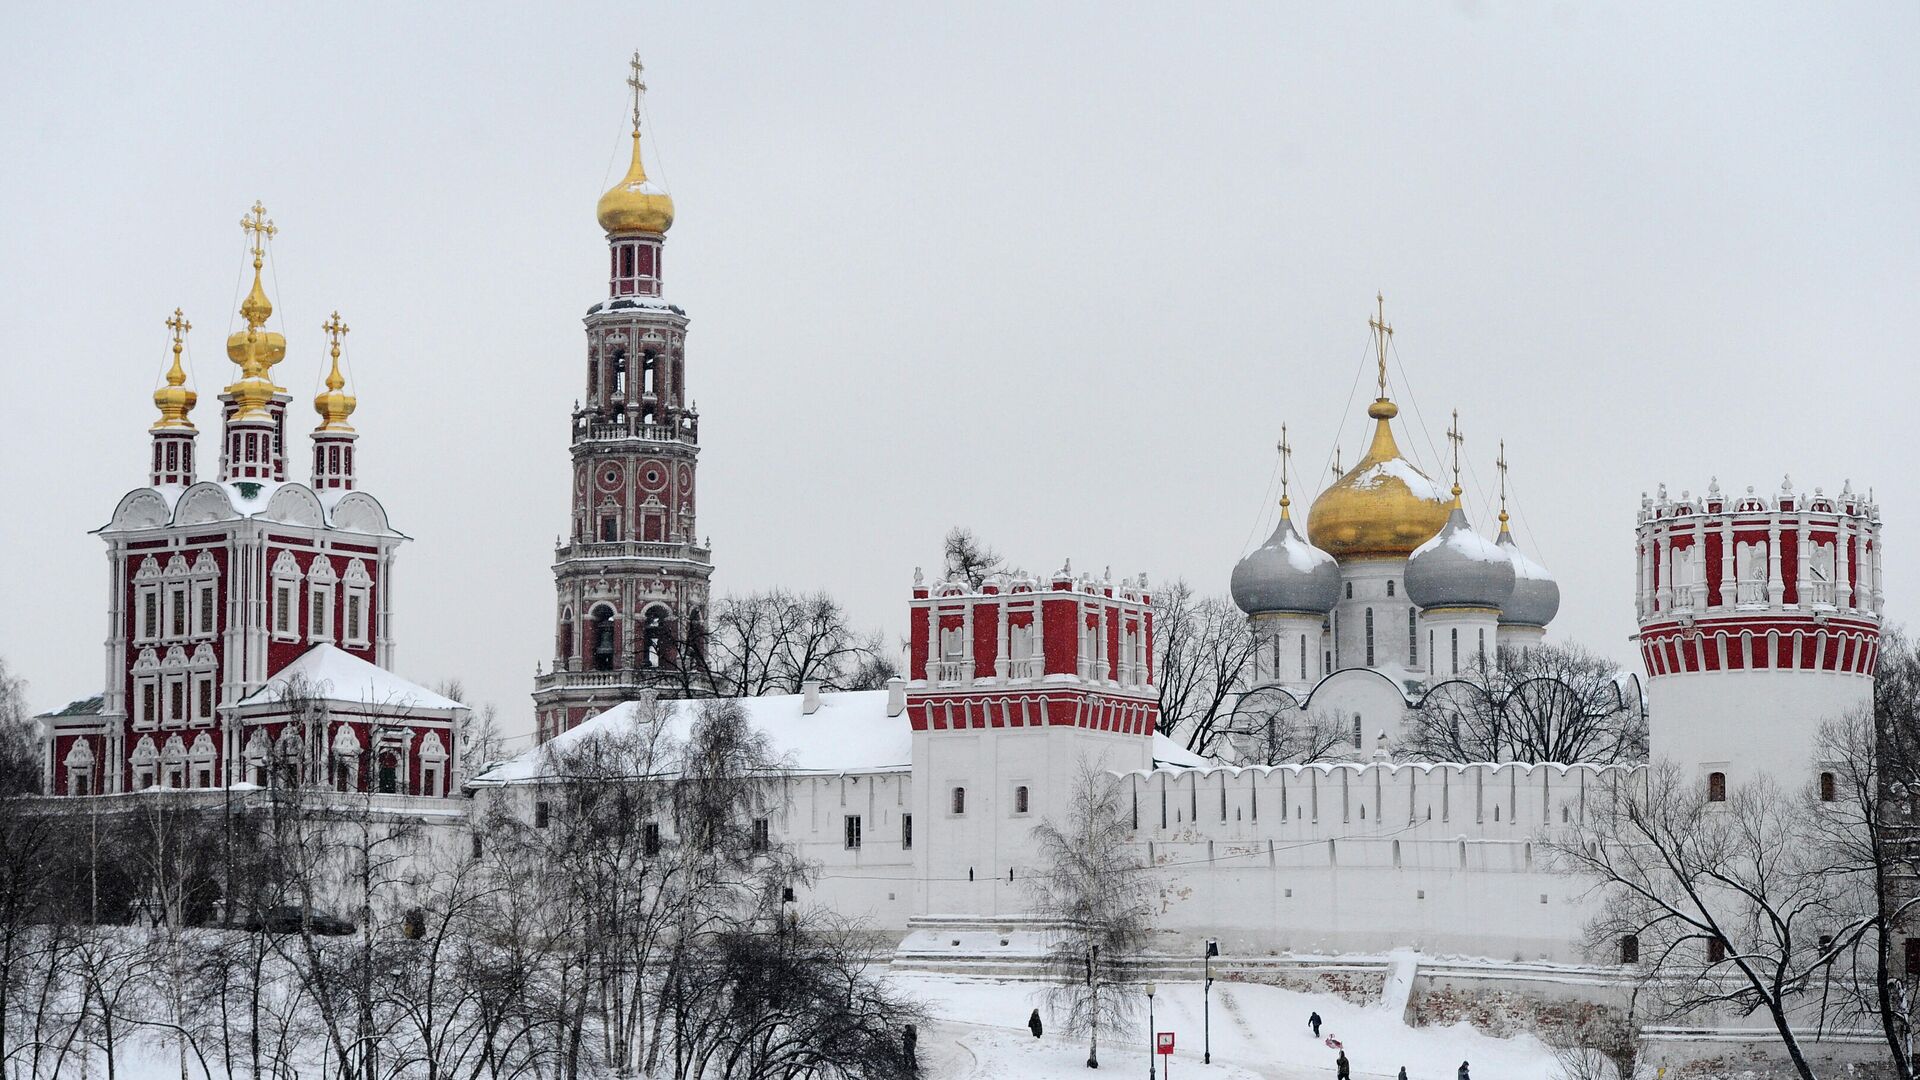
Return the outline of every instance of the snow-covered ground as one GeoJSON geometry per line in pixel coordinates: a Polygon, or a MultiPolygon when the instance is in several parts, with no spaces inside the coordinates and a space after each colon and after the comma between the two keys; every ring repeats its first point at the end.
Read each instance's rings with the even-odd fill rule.
{"type": "MultiPolygon", "coordinates": [[[[1332,1077],[1336,1052],[1309,1032],[1306,1018],[1317,1010],[1324,1021],[1322,1034],[1342,1041],[1356,1077],[1394,1077],[1403,1064],[1412,1080],[1453,1080],[1461,1061],[1469,1061],[1476,1080],[1550,1080],[1560,1073],[1550,1049],[1531,1037],[1499,1040],[1462,1025],[1445,1028],[1412,1028],[1381,1005],[1353,1005],[1336,997],[1216,980],[1212,993],[1212,1066],[1202,1066],[1202,988],[1198,982],[1160,983],[1154,999],[1155,1028],[1177,1033],[1171,1072],[1182,1080],[1301,1080],[1332,1077]]],[[[1046,1019],[1043,984],[918,974],[889,974],[889,980],[925,1002],[938,1023],[920,1039],[921,1059],[931,1080],[1012,1077],[1057,1080],[1146,1075],[1147,1038],[1142,1014],[1139,1034],[1119,1044],[1101,1047],[1099,1074],[1085,1069],[1086,1041],[1062,1036],[1048,1020],[1044,1039],[1034,1040],[1025,1026],[1031,1009],[1039,1007],[1046,1019]]]]}

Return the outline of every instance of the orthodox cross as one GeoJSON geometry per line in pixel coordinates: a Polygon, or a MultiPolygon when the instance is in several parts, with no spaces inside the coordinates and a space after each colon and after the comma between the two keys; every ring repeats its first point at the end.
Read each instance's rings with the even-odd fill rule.
{"type": "Polygon", "coordinates": [[[265,241],[277,233],[277,229],[273,222],[266,218],[266,213],[262,204],[257,200],[250,212],[241,219],[241,225],[251,238],[251,251],[254,257],[256,269],[261,265],[260,261],[263,257],[265,241]]]}
{"type": "Polygon", "coordinates": [[[1458,420],[1458,412],[1456,408],[1452,413],[1452,422],[1447,433],[1447,437],[1452,446],[1452,469],[1454,476],[1454,481],[1452,491],[1457,501],[1461,491],[1459,480],[1460,468],[1460,448],[1465,439],[1459,429],[1458,420]]]}
{"type": "Polygon", "coordinates": [[[1277,448],[1281,456],[1281,470],[1282,492],[1280,503],[1283,517],[1288,516],[1290,503],[1288,474],[1291,452],[1291,447],[1288,441],[1287,430],[1287,425],[1283,422],[1281,438],[1277,448]]]}
{"type": "Polygon", "coordinates": [[[331,356],[336,359],[340,354],[341,339],[350,329],[341,319],[336,309],[332,314],[329,320],[322,326],[322,330],[328,335],[331,347],[331,356]]]}
{"type": "Polygon", "coordinates": [[[640,133],[641,102],[646,86],[642,79],[643,65],[639,53],[636,49],[630,60],[631,74],[627,83],[633,91],[633,129],[636,136],[640,133]]]}
{"type": "Polygon", "coordinates": [[[184,335],[192,329],[191,323],[185,319],[182,309],[176,308],[175,312],[165,323],[166,327],[172,331],[174,350],[177,355],[182,350],[184,335]]]}
{"type": "Polygon", "coordinates": [[[1377,363],[1378,396],[1384,400],[1386,396],[1387,370],[1387,349],[1394,328],[1384,320],[1384,299],[1382,293],[1376,293],[1378,309],[1377,315],[1369,321],[1370,327],[1376,332],[1378,356],[1377,363]]]}
{"type": "Polygon", "coordinates": [[[1336,446],[1333,453],[1331,471],[1336,480],[1344,476],[1344,471],[1341,463],[1340,454],[1340,449],[1336,446]]]}
{"type": "Polygon", "coordinates": [[[1504,439],[1499,441],[1499,451],[1496,461],[1496,466],[1499,477],[1499,487],[1500,507],[1499,520],[1504,530],[1508,519],[1506,504],[1506,478],[1508,465],[1504,457],[1504,439]]]}

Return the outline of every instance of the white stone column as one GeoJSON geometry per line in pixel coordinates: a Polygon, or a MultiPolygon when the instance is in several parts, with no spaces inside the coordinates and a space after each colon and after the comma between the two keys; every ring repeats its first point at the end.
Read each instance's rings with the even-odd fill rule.
{"type": "Polygon", "coordinates": [[[929,629],[927,663],[927,679],[930,685],[939,682],[939,671],[937,665],[941,662],[943,654],[937,601],[930,600],[926,609],[929,629]]]}
{"type": "Polygon", "coordinates": [[[1671,571],[1671,549],[1668,531],[1664,526],[1659,526],[1657,537],[1657,553],[1655,563],[1655,571],[1658,576],[1655,592],[1655,609],[1663,613],[1671,610],[1673,606],[1671,571]]]}
{"type": "Polygon", "coordinates": [[[1724,515],[1721,522],[1721,579],[1719,603],[1721,607],[1730,608],[1736,604],[1737,578],[1736,554],[1732,516],[1724,515]]]}
{"type": "Polygon", "coordinates": [[[1690,605],[1695,611],[1706,608],[1707,593],[1706,578],[1705,533],[1705,522],[1703,517],[1696,516],[1693,528],[1693,543],[1688,553],[1690,570],[1690,605]]]}
{"type": "Polygon", "coordinates": [[[1782,561],[1780,552],[1781,527],[1777,511],[1770,520],[1768,532],[1768,602],[1770,607],[1778,609],[1782,604],[1784,596],[1784,585],[1782,573],[1782,561]]]}
{"type": "Polygon", "coordinates": [[[1835,599],[1836,607],[1844,610],[1853,608],[1853,598],[1855,594],[1852,581],[1852,572],[1849,548],[1851,536],[1847,518],[1843,515],[1837,518],[1836,529],[1836,594],[1835,599]]]}
{"type": "Polygon", "coordinates": [[[965,604],[962,610],[961,644],[962,674],[963,681],[970,684],[974,678],[975,672],[973,639],[974,617],[974,602],[970,599],[965,604]]]}
{"type": "Polygon", "coordinates": [[[1036,663],[1030,669],[1035,679],[1042,677],[1046,674],[1046,642],[1044,628],[1044,594],[1036,594],[1034,605],[1032,626],[1033,642],[1030,655],[1036,663]]]}
{"type": "Polygon", "coordinates": [[[1100,618],[1097,630],[1098,636],[1095,645],[1095,654],[1097,659],[1096,678],[1102,681],[1111,682],[1114,674],[1110,656],[1108,650],[1109,633],[1111,628],[1111,604],[1101,603],[1099,607],[1100,618]]]}
{"type": "Polygon", "coordinates": [[[1088,654],[1087,645],[1088,638],[1087,617],[1084,600],[1075,600],[1075,609],[1076,675],[1083,680],[1090,678],[1091,658],[1088,654]]]}
{"type": "Polygon", "coordinates": [[[997,619],[995,672],[998,679],[1005,681],[1010,673],[1010,633],[1007,594],[1003,593],[996,597],[997,619]]]}
{"type": "Polygon", "coordinates": [[[1806,511],[1803,507],[1796,527],[1797,541],[1797,570],[1796,585],[1797,607],[1803,611],[1811,608],[1811,550],[1810,521],[1806,511]]]}

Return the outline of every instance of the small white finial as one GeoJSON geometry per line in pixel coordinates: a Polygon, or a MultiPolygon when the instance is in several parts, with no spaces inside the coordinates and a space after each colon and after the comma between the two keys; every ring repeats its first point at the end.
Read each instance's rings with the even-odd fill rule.
{"type": "Polygon", "coordinates": [[[1792,488],[1790,474],[1783,476],[1781,487],[1782,493],[1792,493],[1792,488]]]}
{"type": "Polygon", "coordinates": [[[924,583],[924,572],[921,566],[914,567],[913,583],[915,587],[921,587],[924,583]]]}
{"type": "Polygon", "coordinates": [[[1720,488],[1717,480],[1717,476],[1710,477],[1710,485],[1708,491],[1710,495],[1716,496],[1720,494],[1720,488]]]}

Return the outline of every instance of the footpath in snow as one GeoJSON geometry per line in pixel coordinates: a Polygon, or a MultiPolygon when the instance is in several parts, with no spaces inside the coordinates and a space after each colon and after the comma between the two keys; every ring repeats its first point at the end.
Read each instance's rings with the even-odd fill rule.
{"type": "MultiPolygon", "coordinates": [[[[1403,1064],[1412,1080],[1453,1080],[1461,1061],[1469,1061],[1478,1080],[1549,1080],[1560,1073],[1552,1052],[1535,1038],[1494,1039],[1463,1024],[1442,1028],[1410,1028],[1403,1021],[1415,963],[1412,953],[1395,959],[1386,1000],[1358,1006],[1328,994],[1313,994],[1248,983],[1215,981],[1211,998],[1212,1067],[1202,1066],[1202,986],[1197,982],[1160,982],[1154,1001],[1155,1027],[1177,1033],[1172,1072],[1181,1080],[1301,1080],[1332,1077],[1336,1052],[1323,1039],[1335,1037],[1343,1044],[1357,1078],[1392,1078],[1403,1064]],[[1313,1038],[1306,1018],[1317,1010],[1323,1019],[1322,1039],[1313,1038]],[[1404,971],[1406,986],[1394,985],[1404,971]]],[[[1045,1038],[1035,1041],[1025,1027],[1030,1010],[1038,1006],[1046,1019],[1044,984],[923,974],[892,974],[888,979],[925,1002],[937,1022],[920,1042],[929,1080],[1001,1077],[1049,1079],[1144,1075],[1148,1043],[1143,1009],[1135,1036],[1102,1048],[1100,1073],[1085,1070],[1086,1040],[1065,1038],[1048,1017],[1045,1038]]]]}

